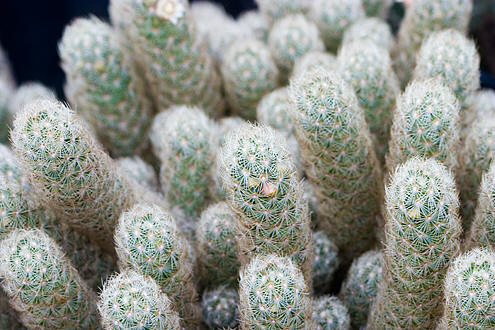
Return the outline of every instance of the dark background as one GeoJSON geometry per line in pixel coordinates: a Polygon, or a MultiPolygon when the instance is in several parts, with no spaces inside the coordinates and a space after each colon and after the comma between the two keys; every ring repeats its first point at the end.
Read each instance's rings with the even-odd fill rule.
{"type": "MultiPolygon", "coordinates": [[[[59,66],[59,60],[57,52],[57,44],[62,35],[63,29],[73,18],[92,14],[104,19],[108,19],[108,0],[13,0],[0,0],[0,43],[6,51],[10,59],[17,82],[21,83],[27,81],[39,81],[56,90],[61,97],[64,75],[59,66]]],[[[494,15],[485,15],[486,9],[482,8],[481,15],[474,20],[477,24],[473,27],[479,48],[483,55],[482,67],[484,71],[495,73],[495,21],[494,15]]],[[[227,11],[236,17],[242,11],[255,8],[254,0],[216,0],[216,2],[223,4],[227,11]]],[[[484,74],[482,80],[485,86],[491,85],[495,88],[495,83],[489,75],[484,74]]]]}

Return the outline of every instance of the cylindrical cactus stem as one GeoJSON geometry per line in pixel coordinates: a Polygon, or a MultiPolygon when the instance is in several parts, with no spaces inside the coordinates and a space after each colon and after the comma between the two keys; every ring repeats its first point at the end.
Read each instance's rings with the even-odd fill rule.
{"type": "Polygon", "coordinates": [[[142,159],[138,155],[133,157],[124,157],[116,159],[117,167],[121,170],[122,174],[127,176],[134,184],[140,185],[149,190],[154,192],[158,191],[158,182],[156,174],[153,166],[147,163],[142,159]]]}
{"type": "Polygon", "coordinates": [[[387,18],[390,9],[394,1],[392,0],[362,0],[362,4],[365,11],[366,15],[370,17],[375,16],[385,19],[387,18]]]}
{"type": "Polygon", "coordinates": [[[250,329],[313,329],[311,317],[312,308],[311,303],[311,298],[302,273],[290,258],[273,255],[262,255],[254,257],[251,261],[240,273],[239,305],[241,329],[245,330],[250,329]]]}
{"type": "Polygon", "coordinates": [[[271,0],[256,0],[256,2],[262,15],[272,24],[278,20],[282,19],[288,16],[288,15],[304,13],[306,8],[304,4],[305,0],[279,0],[275,1],[271,0]]]}
{"type": "Polygon", "coordinates": [[[392,176],[390,184],[386,190],[386,205],[385,244],[383,278],[378,290],[377,299],[372,308],[368,325],[369,329],[429,329],[434,327],[441,314],[443,286],[443,281],[450,264],[460,250],[461,221],[458,214],[458,199],[453,177],[446,167],[433,159],[422,160],[418,158],[412,158],[399,167],[392,176]]]}
{"type": "Polygon", "coordinates": [[[15,229],[0,244],[0,276],[2,280],[1,284],[10,299],[10,305],[18,311],[21,321],[26,327],[36,329],[99,329],[99,322],[96,307],[96,297],[94,293],[81,278],[55,241],[38,229],[25,230],[21,229],[15,229]]]}
{"type": "Polygon", "coordinates": [[[206,206],[211,194],[212,185],[211,168],[213,166],[217,141],[216,127],[213,121],[207,117],[201,109],[194,107],[176,106],[159,114],[154,118],[150,134],[151,141],[155,155],[161,160],[160,182],[166,198],[172,208],[178,207],[185,216],[194,219],[190,221],[196,222],[201,212],[206,206]]]}
{"type": "Polygon", "coordinates": [[[235,228],[236,216],[226,202],[220,202],[212,205],[202,212],[196,231],[198,258],[198,262],[200,267],[202,280],[209,286],[221,285],[222,284],[233,286],[237,285],[240,264],[238,260],[239,254],[239,250],[235,228]]]}
{"type": "Polygon", "coordinates": [[[294,105],[290,107],[297,138],[301,149],[301,156],[306,166],[306,174],[314,186],[314,192],[318,202],[318,222],[321,229],[328,233],[337,246],[343,257],[342,262],[349,264],[352,258],[371,248],[375,241],[375,229],[380,212],[381,192],[381,174],[363,111],[353,90],[336,71],[317,70],[307,72],[291,83],[291,95],[294,105]]]}
{"type": "Polygon", "coordinates": [[[321,39],[316,25],[301,14],[296,15],[291,15],[281,19],[274,24],[270,31],[268,39],[268,44],[272,54],[280,70],[281,77],[281,81],[285,82],[290,75],[297,59],[306,53],[312,51],[324,51],[324,45],[321,39]]]}
{"type": "Polygon", "coordinates": [[[410,7],[406,11],[405,17],[401,24],[398,34],[398,45],[394,52],[394,60],[395,68],[403,87],[405,87],[412,75],[416,62],[416,54],[425,38],[435,31],[451,28],[455,29],[463,33],[467,33],[468,24],[471,17],[471,13],[473,5],[471,0],[417,0],[412,2],[410,7]]]}
{"type": "Polygon", "coordinates": [[[311,283],[312,253],[310,222],[307,202],[303,197],[302,185],[296,173],[296,169],[282,136],[269,127],[246,125],[236,132],[231,132],[219,155],[221,175],[227,194],[227,201],[235,212],[237,216],[236,226],[241,250],[240,260],[243,265],[247,264],[252,256],[259,254],[276,254],[289,257],[301,268],[307,281],[311,283]]]}
{"type": "Polygon", "coordinates": [[[330,286],[334,274],[340,263],[338,256],[338,248],[328,236],[322,231],[318,231],[312,234],[312,240],[314,249],[313,264],[313,288],[315,293],[325,292],[330,286]]]}
{"type": "Polygon", "coordinates": [[[479,88],[480,84],[480,74],[479,70],[480,60],[475,44],[460,32],[454,29],[450,29],[433,33],[424,41],[417,55],[417,61],[414,73],[414,79],[424,79],[438,77],[447,86],[451,88],[460,103],[463,110],[467,108],[467,98],[479,88]]]}
{"type": "Polygon", "coordinates": [[[203,292],[202,303],[201,305],[203,321],[209,329],[237,329],[239,322],[239,311],[238,313],[239,296],[237,290],[227,287],[222,286],[215,289],[203,292]]]}
{"type": "Polygon", "coordinates": [[[371,40],[359,40],[354,42],[344,43],[340,49],[338,57],[338,66],[345,81],[352,86],[364,111],[366,120],[374,141],[375,151],[381,162],[383,163],[387,151],[391,125],[396,98],[400,91],[399,82],[392,68],[392,63],[387,50],[377,45],[371,40]]]}
{"type": "Polygon", "coordinates": [[[334,69],[337,64],[336,57],[329,53],[322,51],[311,51],[306,53],[295,61],[294,67],[292,72],[291,79],[295,79],[306,72],[318,68],[323,68],[329,70],[334,69]]]}
{"type": "Polygon", "coordinates": [[[382,280],[383,258],[383,252],[376,250],[371,250],[363,254],[358,258],[354,260],[349,270],[346,278],[342,285],[339,297],[342,301],[344,305],[348,308],[351,320],[352,327],[357,329],[366,325],[370,309],[376,298],[378,287],[382,280]]]}
{"type": "Polygon", "coordinates": [[[482,180],[482,175],[488,171],[492,162],[495,157],[495,120],[490,115],[478,117],[470,129],[466,137],[464,145],[460,153],[459,162],[459,177],[460,197],[462,205],[462,214],[465,229],[469,229],[474,215],[482,180]]]}
{"type": "Polygon", "coordinates": [[[495,301],[493,297],[495,296],[495,252],[491,249],[478,248],[470,251],[460,256],[454,260],[448,271],[445,281],[445,294],[444,313],[437,329],[441,330],[456,329],[491,329],[495,328],[495,301]]]}
{"type": "Polygon", "coordinates": [[[54,212],[61,221],[65,222],[75,229],[81,231],[109,251],[113,251],[113,243],[108,239],[113,233],[114,227],[121,212],[132,204],[136,198],[133,188],[124,176],[120,174],[111,158],[101,149],[83,121],[72,111],[59,102],[45,99],[39,99],[28,104],[15,120],[12,135],[13,146],[21,167],[43,202],[54,212]]]}
{"type": "Polygon", "coordinates": [[[249,10],[251,11],[246,11],[241,14],[238,18],[237,22],[251,30],[251,34],[257,39],[265,43],[266,43],[268,39],[269,25],[268,19],[258,10],[249,10]]]}
{"type": "Polygon", "coordinates": [[[395,45],[395,41],[389,24],[385,21],[376,17],[370,17],[358,21],[351,25],[344,33],[342,43],[344,44],[359,40],[370,40],[378,46],[385,48],[389,53],[395,45]]]}
{"type": "Polygon", "coordinates": [[[321,296],[313,301],[313,307],[312,316],[315,327],[316,330],[350,330],[350,319],[347,307],[336,297],[326,295],[328,296],[321,296]]]}
{"type": "Polygon", "coordinates": [[[154,279],[164,292],[172,301],[174,310],[179,313],[185,327],[191,329],[198,325],[198,313],[196,303],[196,292],[193,281],[193,266],[190,260],[188,243],[182,235],[172,217],[158,206],[150,204],[136,204],[130,209],[122,213],[114,236],[116,244],[116,248],[121,268],[130,268],[154,279]]]}
{"type": "Polygon", "coordinates": [[[59,44],[59,51],[62,62],[62,67],[66,75],[65,93],[72,105],[93,127],[103,145],[114,156],[129,156],[141,152],[147,145],[147,133],[152,117],[152,110],[150,102],[146,98],[144,86],[138,74],[124,59],[126,53],[121,50],[117,34],[113,31],[111,26],[94,17],[87,19],[77,19],[65,28],[62,39],[59,44]]]}
{"type": "Polygon", "coordinates": [[[189,14],[188,4],[186,0],[156,0],[150,1],[128,0],[112,0],[112,21],[125,21],[122,25],[127,26],[124,30],[132,41],[134,48],[135,57],[143,69],[154,99],[155,105],[160,112],[175,104],[195,105],[200,107],[215,117],[221,116],[224,107],[221,95],[221,79],[215,68],[214,62],[200,37],[196,32],[195,25],[189,14]]]}
{"type": "Polygon", "coordinates": [[[11,124],[11,120],[9,112],[9,100],[13,91],[7,82],[1,79],[0,80],[0,143],[8,143],[9,139],[9,125],[11,124]]]}
{"type": "Polygon", "coordinates": [[[256,118],[256,108],[261,98],[266,94],[278,86],[278,76],[279,72],[276,64],[272,57],[268,48],[264,43],[255,39],[235,41],[228,47],[223,57],[221,68],[224,85],[229,105],[231,109],[235,114],[247,119],[252,120],[256,118]]]}
{"type": "Polygon", "coordinates": [[[442,163],[452,170],[457,166],[457,156],[459,144],[459,112],[460,108],[457,99],[450,89],[435,78],[423,81],[413,81],[399,97],[394,115],[389,146],[389,151],[386,157],[386,164],[388,176],[392,174],[397,166],[403,163],[408,159],[414,157],[433,158],[442,163]]]}
{"type": "Polygon", "coordinates": [[[361,0],[349,0],[345,1],[335,0],[314,0],[311,2],[308,16],[312,18],[316,23],[319,29],[322,38],[328,51],[335,53],[340,45],[345,30],[355,22],[365,17],[365,13],[362,4],[361,0]]]}
{"type": "Polygon", "coordinates": [[[10,89],[15,89],[16,85],[16,84],[9,60],[7,55],[1,45],[0,46],[0,80],[1,80],[7,83],[10,89]]]}
{"type": "Polygon", "coordinates": [[[22,111],[27,104],[33,101],[41,98],[45,99],[49,99],[56,100],[56,96],[52,90],[40,83],[36,82],[26,82],[19,87],[11,97],[9,101],[9,107],[10,117],[12,121],[18,113],[22,111]]]}
{"type": "Polygon", "coordinates": [[[101,317],[101,323],[104,329],[160,329],[173,330],[180,329],[180,319],[176,311],[173,310],[169,299],[166,294],[160,292],[160,288],[154,280],[148,276],[144,276],[132,270],[125,270],[106,281],[98,301],[98,307],[101,317]]]}
{"type": "Polygon", "coordinates": [[[475,212],[474,219],[465,243],[466,250],[479,246],[487,247],[495,249],[495,162],[492,162],[490,168],[483,176],[479,193],[478,201],[475,212]]]}

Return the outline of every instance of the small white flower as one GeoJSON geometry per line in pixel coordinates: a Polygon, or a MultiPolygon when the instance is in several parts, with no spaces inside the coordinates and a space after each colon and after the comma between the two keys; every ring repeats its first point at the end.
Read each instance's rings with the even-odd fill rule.
{"type": "Polygon", "coordinates": [[[161,18],[169,21],[174,24],[177,24],[179,20],[185,15],[186,9],[184,3],[180,0],[158,0],[155,11],[156,15],[161,18]]]}

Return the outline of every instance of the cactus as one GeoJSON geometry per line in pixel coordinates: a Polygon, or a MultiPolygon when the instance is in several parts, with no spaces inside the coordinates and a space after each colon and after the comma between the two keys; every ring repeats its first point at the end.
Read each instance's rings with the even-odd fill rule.
{"type": "Polygon", "coordinates": [[[355,22],[365,17],[365,13],[362,4],[361,0],[349,0],[345,1],[335,0],[314,0],[311,4],[308,16],[316,22],[323,40],[328,51],[335,53],[340,45],[345,30],[355,22]]]}
{"type": "Polygon", "coordinates": [[[115,156],[130,156],[143,150],[147,143],[146,134],[150,124],[152,111],[151,106],[146,97],[143,83],[139,80],[139,76],[123,57],[127,53],[121,51],[117,35],[108,24],[94,18],[88,19],[77,19],[66,27],[61,41],[59,45],[59,51],[62,62],[62,67],[66,75],[65,92],[72,105],[94,128],[102,144],[115,156]]]}
{"type": "Polygon", "coordinates": [[[279,131],[283,132],[289,136],[294,134],[294,127],[290,118],[288,109],[291,105],[289,95],[289,91],[287,87],[283,87],[275,90],[264,96],[257,106],[257,119],[260,123],[271,126],[279,131]]]}
{"type": "Polygon", "coordinates": [[[324,230],[337,245],[345,263],[354,257],[367,250],[374,244],[375,238],[374,234],[381,196],[381,176],[378,163],[372,145],[370,134],[365,121],[364,113],[352,89],[336,71],[318,70],[307,72],[298,79],[292,81],[290,93],[294,106],[290,108],[303,160],[306,166],[306,174],[314,186],[314,193],[318,200],[318,218],[320,229],[324,230]]]}
{"type": "Polygon", "coordinates": [[[228,47],[224,55],[221,70],[228,102],[232,111],[236,114],[244,118],[252,120],[256,118],[256,107],[261,98],[270,91],[277,87],[278,83],[278,68],[272,57],[268,48],[260,41],[253,39],[235,41],[228,47]]]}
{"type": "Polygon", "coordinates": [[[346,330],[350,329],[350,319],[348,310],[337,297],[329,296],[323,296],[313,301],[313,308],[312,317],[315,324],[315,330],[346,330]]]}
{"type": "Polygon", "coordinates": [[[490,248],[495,249],[495,163],[492,162],[487,172],[483,176],[480,189],[478,201],[471,230],[467,236],[465,246],[469,249],[478,246],[490,247],[490,248]]]}
{"type": "Polygon", "coordinates": [[[344,44],[359,40],[361,41],[369,39],[377,45],[385,49],[390,52],[396,44],[390,27],[385,20],[375,17],[370,17],[358,21],[352,24],[344,33],[342,43],[344,44]]]}
{"type": "Polygon", "coordinates": [[[211,329],[234,329],[238,326],[239,314],[238,310],[239,296],[236,290],[225,287],[220,287],[210,291],[205,291],[202,298],[202,310],[203,322],[211,329]]]}
{"type": "Polygon", "coordinates": [[[443,281],[448,267],[458,253],[460,244],[461,222],[458,213],[458,200],[454,179],[446,167],[433,159],[422,160],[417,158],[412,158],[399,167],[395,172],[386,191],[386,206],[385,243],[383,279],[378,288],[377,300],[372,308],[368,325],[369,329],[426,329],[433,328],[438,320],[442,305],[443,281]]]}
{"type": "Polygon", "coordinates": [[[121,212],[132,204],[136,197],[129,182],[119,173],[110,157],[102,150],[79,117],[72,111],[59,102],[46,99],[38,99],[26,106],[15,120],[12,135],[13,147],[22,169],[46,206],[56,213],[58,218],[75,229],[83,232],[109,251],[113,251],[113,243],[107,238],[112,235],[114,226],[121,212]]]}
{"type": "Polygon", "coordinates": [[[438,327],[439,330],[456,329],[491,329],[495,327],[495,301],[493,298],[495,294],[495,254],[493,250],[485,249],[474,249],[455,259],[448,271],[445,281],[445,296],[444,313],[438,327]]]}
{"type": "Polygon", "coordinates": [[[316,25],[307,19],[303,15],[299,14],[285,17],[276,22],[270,31],[268,39],[268,44],[271,52],[280,70],[281,80],[286,81],[290,74],[297,59],[306,53],[312,51],[324,51],[324,46],[321,39],[316,25]]]}
{"type": "Polygon", "coordinates": [[[196,294],[193,282],[192,265],[188,256],[189,252],[188,243],[179,231],[173,218],[159,207],[155,205],[139,203],[122,213],[114,235],[117,253],[122,268],[130,268],[155,280],[162,290],[171,300],[175,310],[184,321],[184,326],[193,327],[197,325],[198,317],[195,304],[196,294]]]}
{"type": "Polygon", "coordinates": [[[147,189],[151,191],[158,191],[158,182],[155,171],[152,166],[144,161],[138,156],[133,157],[123,157],[116,160],[117,166],[123,174],[127,176],[133,183],[141,185],[147,189]]]}
{"type": "Polygon", "coordinates": [[[376,250],[371,250],[363,254],[358,258],[354,260],[349,270],[346,278],[342,285],[339,297],[342,301],[344,305],[348,308],[351,320],[352,327],[356,329],[366,325],[370,309],[376,298],[378,287],[382,280],[383,258],[383,252],[376,250]]]}
{"type": "Polygon", "coordinates": [[[479,189],[483,174],[489,170],[491,162],[495,157],[495,121],[490,115],[477,117],[468,133],[463,147],[460,153],[459,161],[460,165],[459,176],[458,178],[460,190],[460,195],[462,206],[462,213],[465,229],[469,229],[474,213],[478,197],[479,189]]]}
{"type": "Polygon", "coordinates": [[[476,117],[488,116],[495,113],[495,91],[488,89],[484,89],[478,91],[471,95],[471,99],[469,103],[471,104],[472,111],[475,113],[476,117]]]}
{"type": "Polygon", "coordinates": [[[303,74],[307,71],[310,71],[316,68],[324,68],[328,70],[334,69],[336,65],[336,57],[332,54],[320,51],[312,51],[305,54],[301,57],[296,60],[293,70],[292,75],[292,79],[297,79],[297,77],[303,74]]]}
{"type": "Polygon", "coordinates": [[[22,322],[27,328],[65,329],[69,328],[92,329],[99,327],[95,301],[95,295],[83,280],[55,242],[42,231],[35,229],[26,230],[18,229],[11,232],[0,244],[0,276],[3,280],[1,285],[9,297],[11,306],[17,311],[22,322]]]}
{"type": "Polygon", "coordinates": [[[333,276],[339,265],[338,252],[338,248],[328,236],[322,231],[318,231],[313,234],[312,239],[314,249],[313,266],[313,287],[315,292],[318,293],[325,292],[330,286],[333,276]]]}
{"type": "Polygon", "coordinates": [[[269,28],[269,24],[267,19],[260,11],[256,10],[252,10],[244,12],[240,15],[238,19],[238,23],[245,26],[251,30],[251,34],[257,39],[265,43],[267,42],[268,38],[269,28]]]}
{"type": "Polygon", "coordinates": [[[412,81],[398,99],[391,130],[391,136],[389,144],[389,152],[386,157],[386,166],[389,173],[393,173],[396,167],[412,157],[434,158],[452,169],[456,166],[459,141],[459,112],[460,108],[455,96],[448,87],[444,86],[440,81],[432,79],[424,81],[412,81]]]}
{"type": "Polygon", "coordinates": [[[255,256],[251,261],[240,273],[239,305],[241,329],[313,329],[311,325],[311,297],[301,272],[290,258],[271,255],[255,256]]]}
{"type": "Polygon", "coordinates": [[[209,285],[217,285],[224,284],[234,286],[237,284],[240,264],[238,260],[239,251],[234,224],[237,221],[233,212],[225,202],[220,202],[210,206],[202,213],[196,230],[197,248],[199,254],[198,259],[200,266],[203,279],[209,285]]]}
{"type": "Polygon", "coordinates": [[[101,317],[101,323],[104,329],[161,329],[174,330],[180,328],[179,316],[172,309],[170,300],[166,295],[160,292],[160,288],[154,280],[147,276],[144,276],[132,270],[125,270],[107,280],[100,295],[98,303],[98,307],[101,317]]]}
{"type": "Polygon", "coordinates": [[[221,95],[221,80],[214,66],[213,60],[207,51],[200,37],[195,31],[195,24],[190,16],[187,0],[155,0],[149,1],[127,0],[123,1],[113,0],[111,13],[113,22],[125,21],[120,25],[127,26],[124,30],[132,41],[135,59],[144,70],[144,74],[151,89],[155,105],[160,112],[175,104],[198,105],[213,116],[219,116],[223,111],[223,107],[221,95]]]}
{"type": "Polygon", "coordinates": [[[469,20],[471,16],[472,4],[472,0],[415,0],[407,10],[404,19],[401,24],[398,34],[398,44],[393,56],[394,58],[395,68],[403,88],[410,79],[416,63],[416,53],[420,48],[423,40],[433,32],[448,28],[452,28],[464,33],[467,31],[469,20]]]}
{"type": "Polygon", "coordinates": [[[466,98],[479,88],[480,84],[480,75],[479,70],[480,60],[474,42],[468,39],[461,32],[451,29],[433,33],[425,39],[417,55],[417,62],[414,74],[415,79],[424,79],[432,77],[440,77],[443,83],[451,88],[461,104],[464,110],[467,106],[466,98]]]}
{"type": "Polygon", "coordinates": [[[9,127],[10,123],[9,106],[9,101],[11,93],[13,92],[7,82],[1,79],[0,80],[0,143],[7,143],[9,140],[9,127]]]}
{"type": "Polygon", "coordinates": [[[256,2],[262,15],[268,19],[269,23],[272,24],[278,20],[283,19],[288,16],[295,14],[304,13],[305,9],[304,0],[279,0],[275,1],[271,0],[256,0],[256,2]]]}
{"type": "Polygon", "coordinates": [[[48,88],[40,83],[36,82],[28,82],[21,85],[10,98],[8,105],[10,114],[10,120],[12,120],[18,113],[22,111],[27,104],[33,101],[41,98],[46,99],[56,100],[56,97],[53,91],[48,88]]]}
{"type": "Polygon", "coordinates": [[[362,4],[364,9],[367,16],[377,16],[386,19],[388,15],[389,10],[393,3],[393,0],[362,0],[362,4]]]}
{"type": "Polygon", "coordinates": [[[345,81],[352,86],[358,98],[360,105],[364,108],[365,117],[374,141],[375,151],[381,162],[384,162],[385,155],[387,151],[391,124],[396,98],[400,90],[399,82],[392,68],[392,63],[387,50],[376,45],[370,40],[360,40],[343,44],[339,51],[338,60],[338,65],[345,81]]]}
{"type": "Polygon", "coordinates": [[[228,136],[225,144],[219,154],[220,170],[223,183],[228,196],[227,201],[238,217],[235,223],[241,251],[240,258],[243,265],[247,264],[249,257],[258,254],[276,254],[289,257],[301,268],[307,281],[311,280],[312,254],[310,222],[307,201],[302,198],[302,186],[297,176],[295,167],[286,145],[282,142],[283,138],[272,129],[264,126],[254,126],[246,125],[237,132],[233,132],[228,136]]]}
{"type": "Polygon", "coordinates": [[[214,160],[214,153],[217,143],[216,129],[215,125],[199,108],[183,106],[176,106],[165,112],[158,114],[153,121],[150,133],[150,137],[155,155],[161,160],[160,180],[165,197],[172,208],[177,207],[188,217],[195,218],[199,216],[202,210],[207,204],[210,194],[209,190],[212,179],[210,173],[214,160]]]}
{"type": "Polygon", "coordinates": [[[9,89],[13,90],[16,86],[15,80],[12,71],[11,67],[10,62],[7,55],[1,45],[0,46],[0,80],[6,83],[9,89]]]}

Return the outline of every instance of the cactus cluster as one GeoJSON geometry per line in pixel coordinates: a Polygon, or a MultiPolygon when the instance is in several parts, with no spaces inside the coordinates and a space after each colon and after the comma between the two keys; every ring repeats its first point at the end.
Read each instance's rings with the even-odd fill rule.
{"type": "Polygon", "coordinates": [[[290,107],[297,138],[301,149],[301,156],[306,167],[306,174],[313,184],[315,196],[318,200],[318,225],[328,233],[346,259],[349,260],[372,247],[375,241],[376,218],[379,214],[381,175],[379,165],[373,149],[371,138],[365,119],[364,113],[353,90],[336,71],[319,69],[307,72],[292,82],[290,92],[294,106],[290,107]]]}
{"type": "Polygon", "coordinates": [[[422,160],[418,158],[412,158],[399,167],[392,176],[386,191],[385,204],[386,208],[385,243],[383,279],[379,286],[376,301],[372,308],[368,325],[369,329],[432,328],[440,318],[442,303],[443,283],[448,267],[459,252],[460,247],[461,223],[458,212],[459,204],[454,180],[447,168],[433,159],[422,160]]]}

